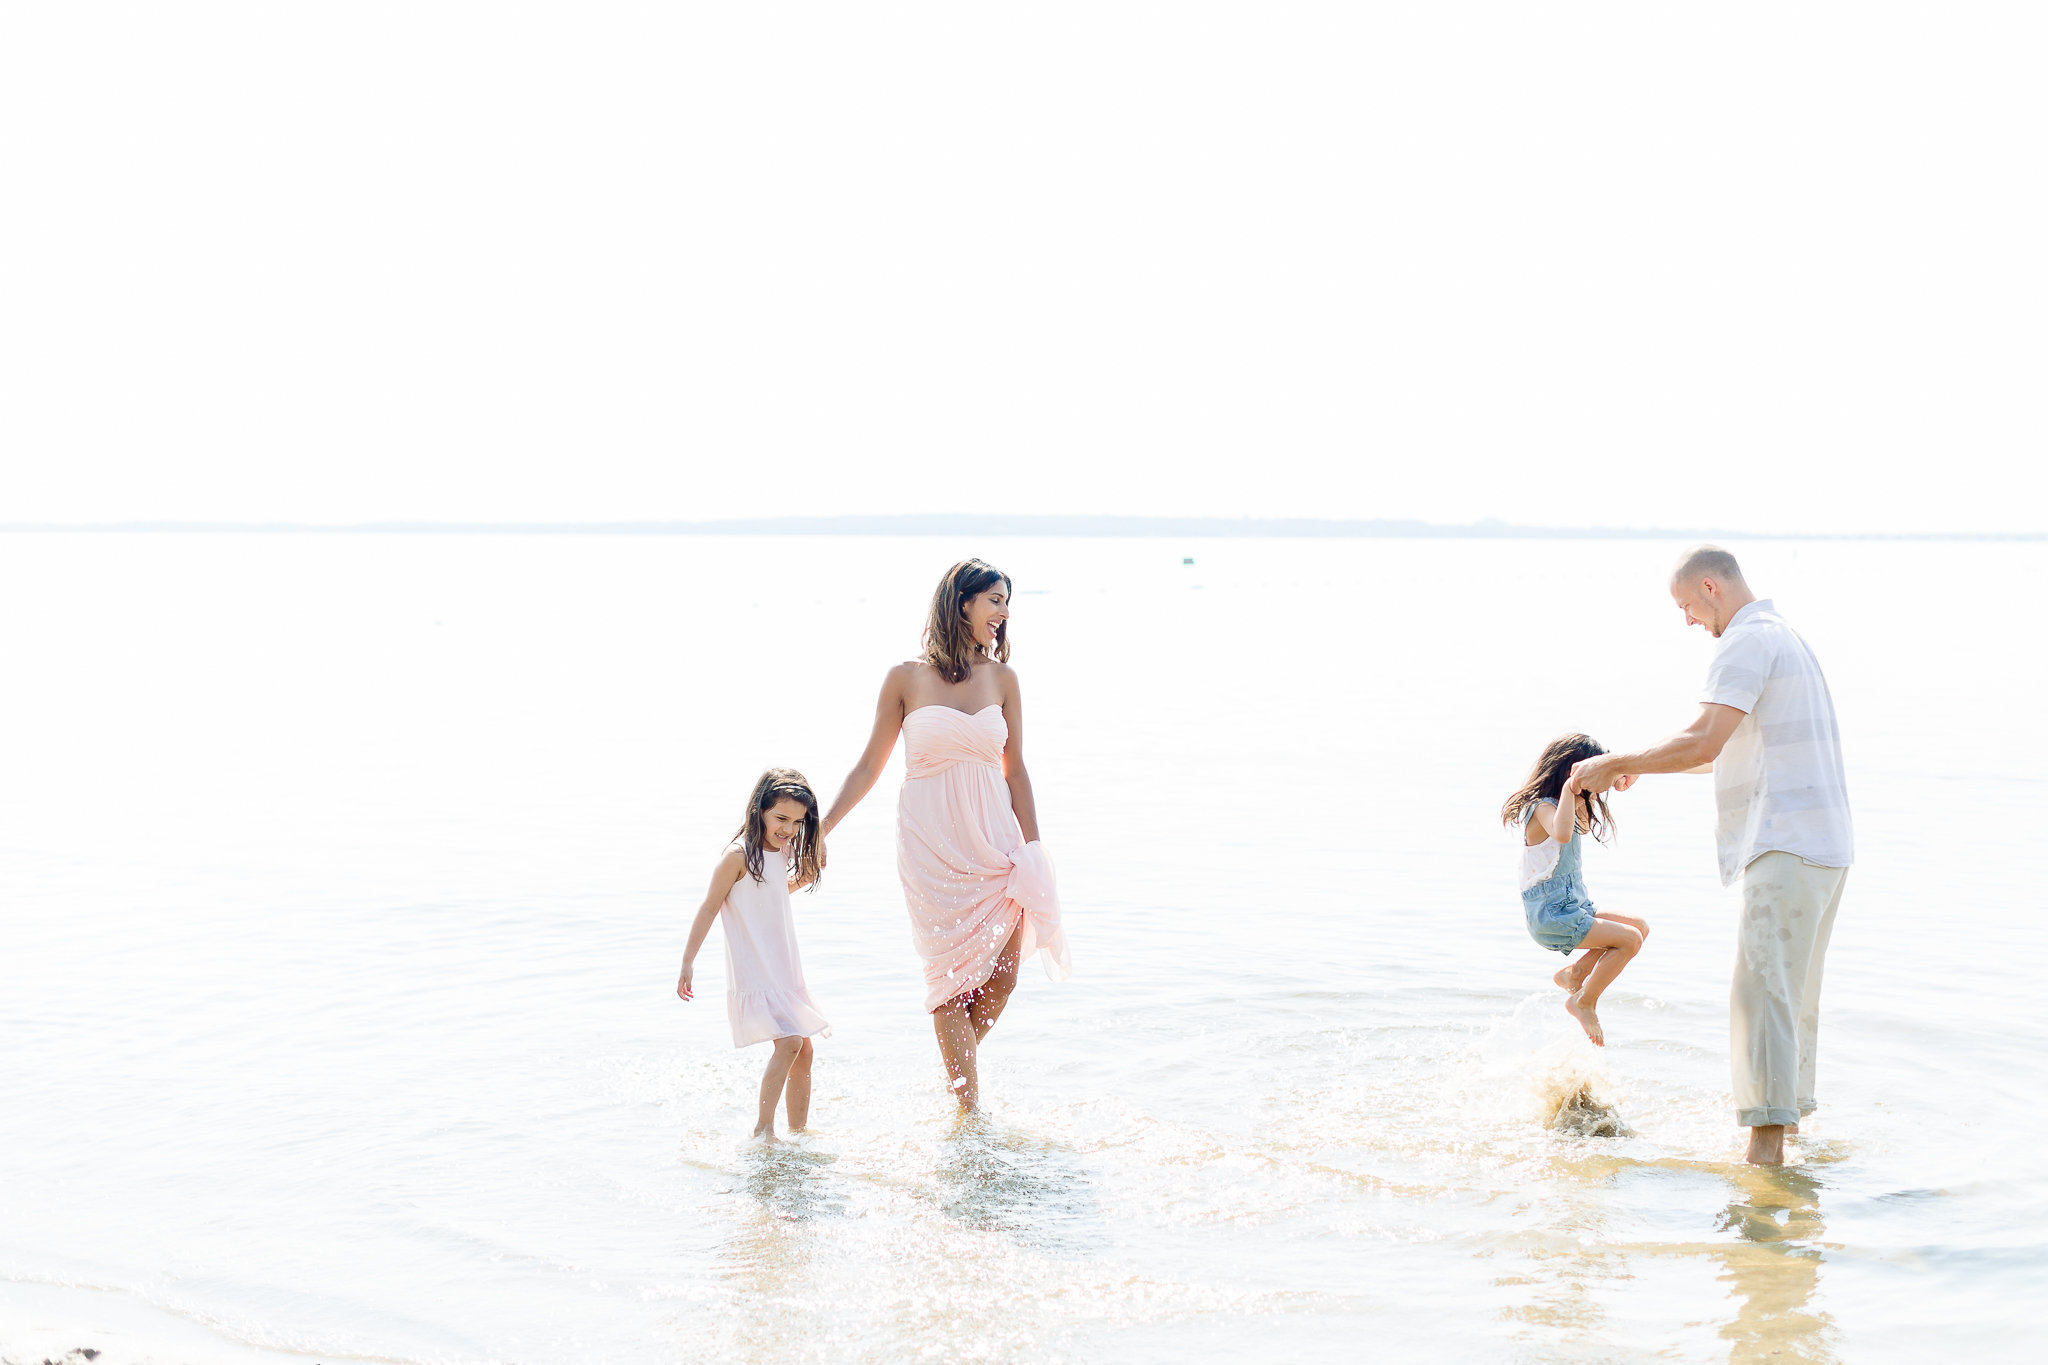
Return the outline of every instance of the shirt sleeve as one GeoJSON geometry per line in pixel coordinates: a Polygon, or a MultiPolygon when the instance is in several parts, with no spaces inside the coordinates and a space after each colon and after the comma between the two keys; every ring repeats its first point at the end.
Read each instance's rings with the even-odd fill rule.
{"type": "Polygon", "coordinates": [[[1753,711],[1769,675],[1769,645],[1760,632],[1745,630],[1724,641],[1709,669],[1702,701],[1732,707],[1747,714],[1753,711]]]}

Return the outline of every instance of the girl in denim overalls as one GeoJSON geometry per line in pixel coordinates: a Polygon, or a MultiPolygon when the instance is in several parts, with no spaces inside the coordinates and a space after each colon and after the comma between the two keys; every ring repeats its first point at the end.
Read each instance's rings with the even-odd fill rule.
{"type": "MultiPolygon", "coordinates": [[[[1553,982],[1568,992],[1565,1007],[1597,1047],[1605,1044],[1596,1008],[1602,993],[1641,948],[1648,932],[1645,920],[1597,910],[1587,895],[1581,871],[1583,832],[1603,841],[1612,836],[1613,822],[1605,796],[1581,792],[1572,774],[1577,763],[1607,751],[1585,734],[1568,734],[1549,743],[1525,783],[1502,807],[1503,822],[1522,826],[1524,843],[1520,882],[1528,930],[1540,945],[1568,955],[1581,948],[1587,949],[1579,959],[1556,973],[1553,982]]],[[[1633,778],[1617,779],[1613,790],[1625,790],[1633,778]]]]}

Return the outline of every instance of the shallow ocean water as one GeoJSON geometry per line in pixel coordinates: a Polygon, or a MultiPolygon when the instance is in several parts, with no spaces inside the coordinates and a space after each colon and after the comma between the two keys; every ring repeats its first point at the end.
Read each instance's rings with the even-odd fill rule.
{"type": "Polygon", "coordinates": [[[1714,878],[1708,779],[1655,777],[1615,801],[1621,838],[1587,857],[1594,898],[1651,919],[1652,941],[1607,998],[1605,1052],[1578,1037],[1524,928],[1497,805],[1551,734],[1580,727],[1617,747],[1655,739],[1690,718],[1711,647],[1661,591],[1675,545],[1649,541],[1157,541],[171,534],[2,536],[5,747],[0,767],[0,1330],[35,1293],[82,1286],[236,1344],[400,1362],[1356,1359],[1440,1356],[1521,1360],[2026,1358],[2044,1343],[2031,1307],[2048,1293],[2044,1072],[2044,651],[2022,610],[2048,585],[2043,544],[1759,541],[1733,547],[1823,659],[1844,726],[1859,845],[1828,965],[1818,1114],[1784,1172],[1744,1168],[1727,1095],[1726,991],[1734,902],[1714,878]],[[793,763],[829,796],[863,742],[883,669],[912,652],[931,583],[962,552],[1011,571],[1028,754],[1074,946],[1075,979],[1056,986],[1033,964],[983,1057],[988,1123],[960,1132],[950,1117],[894,878],[891,814],[902,759],[833,841],[826,884],[796,902],[808,978],[836,1031],[820,1048],[812,1134],[773,1154],[744,1143],[764,1050],[730,1047],[715,943],[691,1005],[671,994],[687,918],[758,769],[793,763]],[[1551,1126],[1573,1100],[1615,1122],[1611,1137],[1551,1126]]]}

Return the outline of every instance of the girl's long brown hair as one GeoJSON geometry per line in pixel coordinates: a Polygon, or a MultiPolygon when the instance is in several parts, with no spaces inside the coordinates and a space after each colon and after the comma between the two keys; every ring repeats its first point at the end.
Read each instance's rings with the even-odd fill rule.
{"type": "Polygon", "coordinates": [[[765,814],[784,798],[794,800],[805,806],[806,813],[790,852],[798,886],[816,886],[822,871],[818,858],[820,806],[805,776],[791,768],[772,768],[763,773],[753,788],[737,839],[742,843],[747,871],[757,883],[764,880],[765,814]]]}
{"type": "MultiPolygon", "coordinates": [[[[1502,806],[1503,825],[1520,821],[1539,800],[1560,801],[1565,781],[1574,763],[1608,752],[1586,734],[1574,733],[1561,736],[1548,744],[1525,782],[1502,806]]],[[[1616,826],[1604,794],[1592,795],[1580,791],[1574,818],[1599,840],[1610,841],[1616,826]]]]}
{"type": "Polygon", "coordinates": [[[1006,574],[976,557],[961,561],[947,571],[935,591],[923,637],[924,661],[933,666],[948,683],[961,683],[969,677],[974,659],[979,656],[1006,663],[1009,658],[1007,620],[998,625],[992,653],[970,639],[964,611],[966,603],[1000,581],[1009,592],[1012,582],[1006,574]]]}

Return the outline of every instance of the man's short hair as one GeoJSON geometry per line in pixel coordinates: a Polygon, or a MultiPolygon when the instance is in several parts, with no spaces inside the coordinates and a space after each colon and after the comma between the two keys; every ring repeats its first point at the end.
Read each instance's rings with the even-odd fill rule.
{"type": "Polygon", "coordinates": [[[1701,544],[1690,549],[1680,560],[1672,575],[1673,584],[1698,582],[1701,578],[1711,577],[1718,581],[1747,585],[1736,558],[1727,550],[1711,544],[1701,544]]]}

